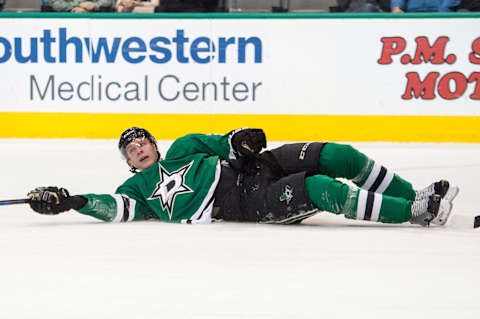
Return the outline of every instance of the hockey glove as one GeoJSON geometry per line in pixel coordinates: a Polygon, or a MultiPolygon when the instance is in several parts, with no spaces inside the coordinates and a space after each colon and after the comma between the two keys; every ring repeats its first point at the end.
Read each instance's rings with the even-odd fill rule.
{"type": "Polygon", "coordinates": [[[261,129],[257,129],[243,128],[233,133],[231,140],[232,146],[235,152],[243,156],[251,157],[259,153],[262,149],[266,147],[266,137],[264,131],[261,129]]]}
{"type": "Polygon", "coordinates": [[[83,207],[87,200],[85,198],[78,196],[70,196],[68,191],[64,188],[60,188],[51,186],[49,187],[39,187],[29,192],[27,196],[30,198],[30,207],[37,213],[49,215],[55,215],[69,210],[73,208],[77,209],[83,207]]]}

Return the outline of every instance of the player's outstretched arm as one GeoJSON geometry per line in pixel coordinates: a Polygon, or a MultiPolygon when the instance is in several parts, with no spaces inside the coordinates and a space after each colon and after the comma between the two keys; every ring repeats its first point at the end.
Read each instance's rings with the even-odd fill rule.
{"type": "Polygon", "coordinates": [[[124,194],[90,194],[70,196],[69,192],[64,188],[51,186],[49,187],[39,187],[33,190],[28,193],[30,207],[36,212],[45,215],[55,215],[73,209],[82,214],[91,216],[102,221],[113,222],[123,222],[148,219],[146,217],[154,214],[145,214],[149,212],[148,208],[144,205],[124,194]]]}

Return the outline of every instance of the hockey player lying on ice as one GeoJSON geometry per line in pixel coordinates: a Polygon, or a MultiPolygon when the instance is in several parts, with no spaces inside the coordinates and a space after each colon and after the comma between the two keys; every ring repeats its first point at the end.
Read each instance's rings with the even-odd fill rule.
{"type": "Polygon", "coordinates": [[[168,222],[195,223],[205,223],[222,220],[227,221],[289,224],[297,223],[319,211],[326,211],[336,214],[344,214],[346,218],[387,223],[399,223],[408,222],[424,226],[445,224],[450,214],[452,201],[459,189],[444,181],[439,181],[420,191],[415,191],[411,184],[350,146],[333,143],[308,143],[286,144],[270,151],[259,152],[267,145],[265,135],[262,129],[239,129],[224,135],[189,134],[178,139],[173,143],[163,159],[158,151],[155,138],[145,129],[133,127],[121,133],[119,148],[134,175],[123,183],[114,194],[89,194],[70,196],[66,189],[54,187],[39,187],[29,193],[31,209],[41,214],[56,214],[72,209],[105,221],[117,222],[137,220],[157,219],[168,222]],[[335,179],[339,177],[349,179],[360,188],[350,186],[335,179]]]}

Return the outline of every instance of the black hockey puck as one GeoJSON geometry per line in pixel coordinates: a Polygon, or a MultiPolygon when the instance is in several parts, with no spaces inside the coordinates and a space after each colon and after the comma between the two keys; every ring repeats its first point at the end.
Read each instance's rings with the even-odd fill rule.
{"type": "Polygon", "coordinates": [[[474,228],[476,228],[480,227],[480,215],[479,215],[475,217],[474,222],[474,228]]]}

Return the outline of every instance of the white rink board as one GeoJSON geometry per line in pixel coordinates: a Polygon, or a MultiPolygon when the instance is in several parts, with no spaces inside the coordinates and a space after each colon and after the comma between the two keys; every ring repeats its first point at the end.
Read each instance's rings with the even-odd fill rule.
{"type": "Polygon", "coordinates": [[[479,19],[460,19],[147,19],[20,19],[0,19],[0,74],[0,91],[2,95],[1,112],[159,113],[190,114],[275,114],[352,115],[479,115],[480,86],[477,82],[480,51],[479,19]],[[402,64],[401,58],[406,54],[413,58],[417,49],[416,38],[425,37],[431,46],[441,37],[447,38],[440,55],[442,63],[402,64]],[[429,74],[438,72],[432,99],[402,98],[406,90],[408,72],[415,72],[422,81],[429,74]],[[399,37],[405,41],[405,50],[392,56],[392,63],[378,63],[387,48],[381,38],[399,37]],[[104,51],[94,63],[85,43],[95,48],[104,40],[110,52],[117,52],[108,63],[104,51]],[[456,84],[464,87],[455,98],[445,98],[439,95],[439,88],[453,92],[457,90],[454,79],[447,80],[452,73],[464,82],[456,84]],[[35,51],[35,59],[23,63],[16,56],[27,56],[35,51]],[[74,38],[78,38],[80,55],[75,55],[74,38]],[[255,41],[243,47],[239,44],[241,39],[255,41]],[[245,62],[241,61],[240,51],[245,52],[245,62]],[[31,50],[31,40],[38,50],[31,50]],[[61,62],[62,51],[66,58],[61,62]]]}
{"type": "MultiPolygon", "coordinates": [[[[283,226],[228,223],[207,225],[174,225],[157,222],[140,222],[125,224],[108,224],[71,212],[56,216],[42,216],[32,213],[25,205],[0,207],[0,316],[8,319],[67,318],[254,318],[395,318],[475,319],[480,316],[479,294],[480,230],[425,229],[407,224],[395,226],[352,221],[324,213],[305,221],[305,225],[283,226]]],[[[73,193],[110,192],[130,174],[117,151],[115,140],[38,140],[0,139],[2,177],[0,192],[2,199],[23,197],[29,189],[42,185],[62,185],[73,193]]],[[[478,181],[480,177],[480,146],[475,144],[354,143],[354,146],[420,187],[445,177],[461,187],[453,208],[460,214],[478,213],[478,181]]],[[[170,142],[162,141],[159,147],[164,154],[170,142]]]]}

